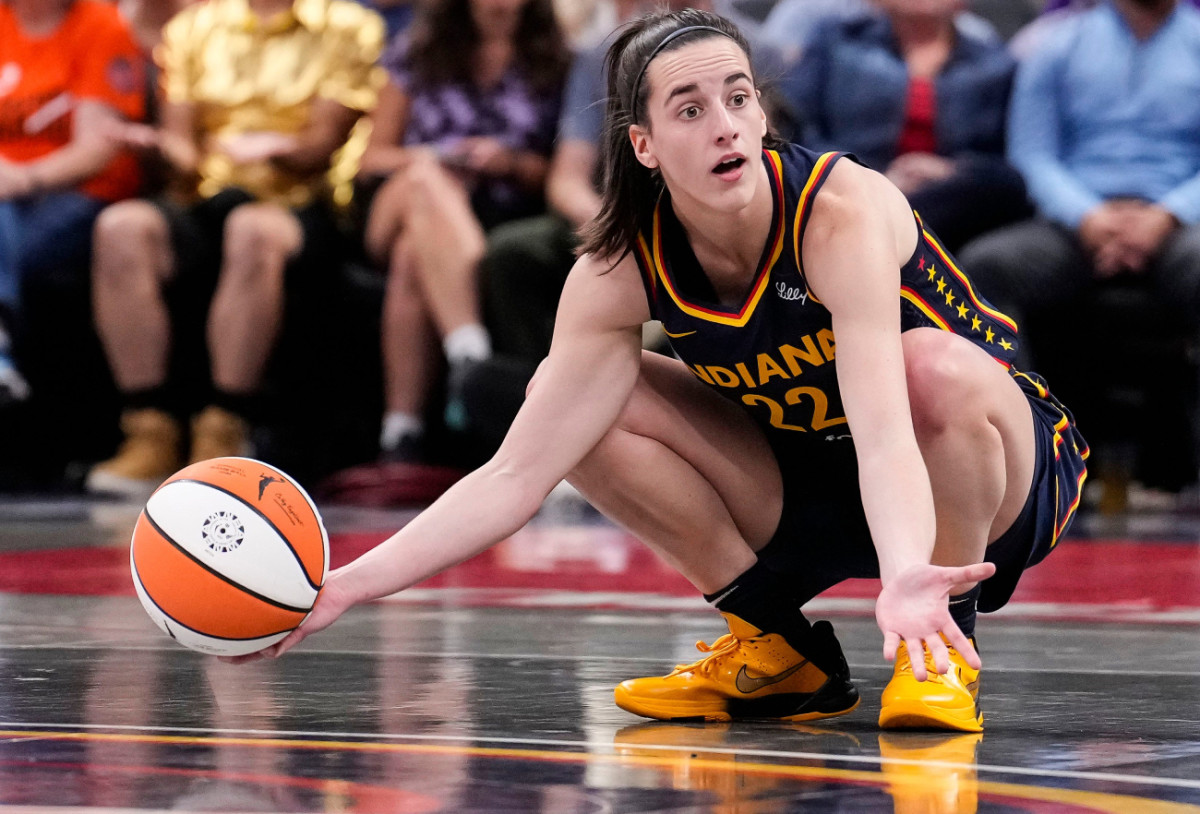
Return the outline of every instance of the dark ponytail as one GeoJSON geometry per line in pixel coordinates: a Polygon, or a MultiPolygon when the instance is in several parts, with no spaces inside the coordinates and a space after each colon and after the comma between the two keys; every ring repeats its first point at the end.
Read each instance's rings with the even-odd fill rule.
{"type": "Polygon", "coordinates": [[[750,59],[750,48],[745,38],[731,22],[715,14],[694,9],[649,14],[635,20],[622,29],[606,54],[607,101],[600,153],[602,169],[602,207],[596,217],[581,229],[583,243],[578,252],[610,258],[615,264],[633,249],[644,212],[655,205],[663,189],[660,175],[641,164],[634,152],[628,133],[631,124],[647,124],[647,89],[645,75],[650,62],[659,54],[707,38],[724,36],[734,41],[750,59]]]}

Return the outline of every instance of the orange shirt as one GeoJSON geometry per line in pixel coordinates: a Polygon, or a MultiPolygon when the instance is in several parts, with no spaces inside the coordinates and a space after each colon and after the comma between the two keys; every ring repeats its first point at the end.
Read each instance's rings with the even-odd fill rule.
{"type": "MultiPolygon", "coordinates": [[[[14,163],[32,162],[63,147],[72,140],[73,108],[79,99],[105,103],[130,120],[139,121],[145,116],[145,66],[139,47],[114,6],[94,0],[74,0],[59,28],[45,37],[35,38],[23,33],[9,5],[0,2],[0,156],[14,163]]],[[[80,191],[105,200],[118,200],[138,192],[139,170],[135,156],[125,153],[118,155],[103,171],[80,184],[80,191]]]]}

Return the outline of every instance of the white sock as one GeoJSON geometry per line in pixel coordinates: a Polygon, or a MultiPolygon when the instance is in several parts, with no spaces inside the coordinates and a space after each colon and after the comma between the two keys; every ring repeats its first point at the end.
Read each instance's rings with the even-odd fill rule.
{"type": "Polygon", "coordinates": [[[480,323],[471,323],[462,326],[449,333],[443,340],[443,350],[448,361],[453,364],[465,361],[479,361],[487,359],[492,355],[490,336],[485,328],[480,323]]]}
{"type": "Polygon", "coordinates": [[[395,449],[405,437],[422,435],[424,427],[422,419],[412,414],[399,411],[389,411],[384,416],[380,438],[380,447],[386,450],[395,449]]]}

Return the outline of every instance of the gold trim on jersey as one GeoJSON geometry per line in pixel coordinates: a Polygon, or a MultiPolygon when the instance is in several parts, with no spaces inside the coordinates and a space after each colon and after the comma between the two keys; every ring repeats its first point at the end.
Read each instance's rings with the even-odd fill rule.
{"type": "Polygon", "coordinates": [[[976,309],[1008,327],[1015,335],[1018,331],[1018,327],[1013,319],[983,303],[974,290],[970,281],[962,271],[956,265],[951,257],[937,241],[933,235],[926,229],[918,216],[918,220],[921,224],[922,235],[927,244],[932,247],[945,265],[964,287],[969,297],[976,309]]]}
{"type": "MultiPolygon", "coordinates": [[[[793,239],[796,267],[804,279],[803,266],[801,255],[801,244],[803,223],[805,216],[809,209],[810,201],[814,187],[819,183],[832,161],[841,154],[832,150],[821,155],[815,164],[798,199],[793,227],[793,239]]],[[[820,302],[809,289],[809,298],[815,302],[820,302]]]]}
{"type": "Polygon", "coordinates": [[[645,259],[648,254],[653,263],[646,263],[647,268],[654,268],[658,280],[679,309],[690,316],[707,321],[734,327],[744,327],[749,321],[768,286],[771,271],[783,250],[785,227],[784,213],[785,207],[781,159],[776,151],[767,150],[777,212],[776,221],[773,228],[774,241],[748,298],[737,313],[727,313],[686,302],[675,288],[666,267],[662,243],[661,210],[661,199],[655,209],[652,228],[653,245],[648,247],[643,237],[639,234],[639,249],[645,259]]]}

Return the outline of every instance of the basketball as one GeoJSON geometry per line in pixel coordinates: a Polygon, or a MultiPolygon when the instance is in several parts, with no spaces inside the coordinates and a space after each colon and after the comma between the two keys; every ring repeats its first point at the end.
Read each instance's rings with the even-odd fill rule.
{"type": "Polygon", "coordinates": [[[180,644],[204,653],[227,656],[249,654],[278,642],[303,621],[315,602],[328,570],[328,536],[315,505],[301,486],[280,470],[253,459],[226,457],[197,462],[175,473],[152,494],[136,523],[131,544],[131,569],[136,592],[152,621],[180,644]]]}

